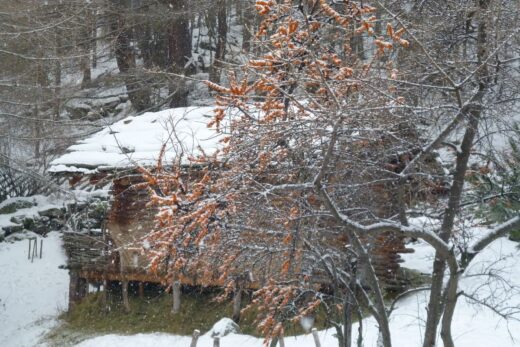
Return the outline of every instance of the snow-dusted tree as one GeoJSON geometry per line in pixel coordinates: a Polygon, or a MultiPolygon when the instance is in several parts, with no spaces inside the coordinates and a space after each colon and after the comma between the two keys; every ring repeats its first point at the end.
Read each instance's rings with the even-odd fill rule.
{"type": "Polygon", "coordinates": [[[154,201],[163,206],[159,214],[158,229],[150,238],[154,266],[169,258],[176,272],[184,268],[201,268],[200,258],[180,256],[181,252],[203,252],[202,258],[220,260],[206,263],[204,268],[210,273],[218,267],[223,282],[233,279],[226,288],[233,288],[246,271],[261,277],[251,279],[261,285],[253,304],[261,304],[260,328],[269,338],[281,334],[286,321],[297,321],[311,314],[322,305],[335,325],[342,344],[350,345],[352,316],[360,312],[359,297],[377,318],[385,340],[390,341],[386,311],[380,284],[371,261],[374,252],[381,243],[401,238],[385,232],[386,239],[362,235],[343,225],[342,215],[347,214],[360,223],[392,217],[400,211],[398,202],[399,192],[392,187],[397,171],[411,155],[419,140],[413,126],[404,125],[402,117],[391,110],[402,103],[393,83],[382,82],[375,89],[364,81],[383,75],[389,77],[396,73],[391,63],[382,60],[394,47],[409,46],[401,31],[389,25],[386,37],[374,37],[375,7],[351,4],[334,8],[325,1],[302,4],[257,1],[257,9],[263,18],[257,38],[261,41],[263,54],[249,60],[243,70],[230,74],[230,87],[220,87],[208,81],[209,86],[219,92],[214,127],[230,129],[224,156],[225,161],[213,178],[208,174],[190,190],[186,178],[179,184],[180,172],[171,176],[151,175],[149,181],[154,188],[154,201]],[[363,35],[372,38],[365,61],[351,47],[351,43],[363,35]],[[206,240],[202,249],[199,243],[207,237],[214,238],[212,242],[206,240]],[[230,120],[225,117],[229,106],[231,110],[230,120]]]}
{"type": "Polygon", "coordinates": [[[461,203],[467,192],[468,168],[471,159],[489,132],[489,124],[499,124],[498,114],[510,114],[519,92],[511,81],[518,76],[516,35],[518,12],[517,4],[486,0],[451,2],[447,16],[434,17],[440,3],[405,7],[406,12],[377,1],[371,6],[350,1],[255,1],[262,20],[257,38],[262,45],[241,69],[230,73],[228,87],[207,83],[218,92],[216,115],[211,125],[228,132],[222,157],[205,168],[204,178],[190,185],[179,172],[147,176],[153,188],[153,201],[161,206],[157,226],[150,245],[154,262],[179,271],[203,271],[210,277],[216,270],[224,283],[230,274],[229,289],[245,270],[255,274],[259,263],[264,275],[252,279],[261,285],[252,304],[260,305],[260,328],[269,338],[283,333],[283,321],[303,319],[322,305],[335,325],[341,346],[351,346],[351,317],[360,306],[366,307],[378,322],[381,346],[391,346],[388,310],[383,299],[384,278],[377,269],[377,244],[405,237],[421,238],[436,250],[423,346],[435,346],[439,322],[444,346],[454,346],[450,327],[459,294],[458,280],[473,257],[495,239],[520,226],[520,217],[515,216],[485,232],[474,244],[453,248],[464,215],[461,203]],[[425,230],[408,224],[408,209],[418,204],[442,211],[438,230],[425,230]],[[447,174],[440,173],[432,159],[436,150],[443,146],[456,149],[447,174]],[[389,21],[378,29],[376,11],[389,21]],[[429,197],[431,191],[445,191],[445,196],[429,197]],[[448,268],[448,282],[443,281],[448,268]],[[447,182],[444,188],[437,179],[447,182]]]}

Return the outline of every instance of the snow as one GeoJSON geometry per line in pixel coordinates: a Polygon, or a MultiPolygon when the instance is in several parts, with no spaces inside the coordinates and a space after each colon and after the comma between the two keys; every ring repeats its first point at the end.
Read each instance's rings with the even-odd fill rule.
{"type": "MultiPolygon", "coordinates": [[[[27,241],[0,244],[0,275],[3,280],[0,284],[0,325],[0,346],[6,347],[45,346],[40,337],[57,323],[56,316],[67,306],[68,276],[66,271],[57,268],[65,262],[59,233],[53,232],[44,240],[44,259],[35,259],[33,264],[27,260],[27,241]]],[[[520,305],[520,293],[514,286],[520,286],[520,272],[517,265],[520,260],[520,251],[517,243],[501,238],[477,255],[461,280],[461,290],[482,302],[498,306],[503,313],[516,314],[520,305]]],[[[476,305],[462,296],[458,302],[453,325],[454,336],[457,347],[474,347],[491,345],[511,347],[520,345],[520,321],[507,322],[488,308],[476,305]]],[[[390,319],[394,346],[415,347],[421,344],[423,329],[429,291],[424,291],[404,298],[398,303],[390,319]]],[[[160,347],[164,346],[189,347],[192,337],[154,333],[125,336],[113,334],[91,338],[76,345],[78,347],[160,347]]],[[[221,346],[263,347],[263,339],[241,334],[230,334],[221,338],[221,346]]],[[[373,318],[366,318],[363,323],[364,347],[377,347],[377,325],[373,318]]],[[[285,337],[287,347],[315,347],[311,333],[294,337],[285,337]]],[[[337,346],[333,329],[318,332],[322,346],[337,346]]],[[[199,346],[213,345],[210,331],[199,338],[199,346]]],[[[226,326],[225,321],[220,321],[213,327],[217,330],[226,326]]],[[[426,256],[426,249],[414,254],[426,256]]],[[[419,243],[412,246],[417,249],[423,249],[419,243]]],[[[357,324],[352,329],[357,334],[357,324]]],[[[424,259],[424,271],[428,261],[424,259]]]]}
{"type": "Polygon", "coordinates": [[[214,336],[218,336],[222,337],[231,334],[229,333],[234,333],[239,332],[239,328],[238,326],[232,319],[228,318],[222,318],[222,319],[215,323],[211,329],[205,334],[212,337],[214,336]]]}
{"type": "MultiPolygon", "coordinates": [[[[461,280],[461,287],[466,292],[483,300],[491,300],[490,293],[497,304],[503,303],[502,311],[511,313],[520,306],[520,292],[510,290],[514,286],[520,286],[520,273],[517,269],[520,258],[520,251],[517,243],[502,238],[492,243],[486,250],[477,255],[461,280]],[[504,281],[493,280],[491,284],[488,283],[490,273],[495,273],[504,279],[504,281]]],[[[520,321],[511,320],[507,322],[491,310],[485,307],[476,305],[461,297],[458,302],[453,324],[454,339],[457,347],[466,347],[491,346],[511,347],[520,345],[520,321]]],[[[424,291],[407,297],[398,303],[390,319],[393,344],[400,347],[415,347],[421,345],[429,291],[424,291]]],[[[131,336],[109,335],[96,337],[82,342],[76,347],[160,347],[165,346],[188,347],[192,338],[165,334],[139,334],[131,336]]],[[[221,346],[263,347],[263,339],[241,334],[231,334],[220,339],[221,346]]],[[[378,338],[377,324],[372,317],[363,321],[363,338],[365,347],[376,347],[378,338]]],[[[289,347],[315,347],[311,333],[294,337],[285,337],[285,344],[289,347]]],[[[322,346],[338,346],[333,329],[318,332],[322,346]]],[[[199,340],[198,346],[212,346],[211,336],[205,333],[199,340]]],[[[354,339],[356,339],[358,325],[353,325],[354,339]]],[[[520,318],[517,311],[517,319],[520,318]]]]}
{"type": "Polygon", "coordinates": [[[432,266],[435,255],[435,251],[433,247],[429,244],[425,242],[421,241],[417,241],[407,245],[408,248],[413,248],[415,253],[406,253],[400,255],[404,262],[401,266],[418,271],[424,274],[431,274],[432,270],[432,266]]]}
{"type": "Polygon", "coordinates": [[[165,162],[170,162],[178,157],[181,153],[185,155],[183,159],[187,161],[187,156],[196,156],[202,154],[211,155],[215,153],[220,146],[219,143],[220,137],[215,130],[210,129],[206,126],[212,116],[213,107],[187,107],[147,113],[137,116],[131,116],[123,119],[70,147],[69,152],[51,162],[50,172],[77,172],[83,169],[123,168],[135,166],[137,164],[147,166],[156,164],[162,145],[166,144],[165,162]]]}
{"type": "MultiPolygon", "coordinates": [[[[68,275],[66,270],[59,269],[58,266],[64,265],[66,261],[64,252],[61,246],[61,235],[56,232],[52,232],[44,239],[42,259],[35,258],[33,263],[27,259],[28,241],[24,240],[11,243],[0,243],[0,305],[0,347],[29,347],[38,345],[38,340],[57,323],[56,316],[66,308],[68,288],[68,275]]],[[[38,237],[38,248],[40,241],[38,237]]]]}
{"type": "Polygon", "coordinates": [[[0,204],[0,208],[17,201],[27,201],[36,205],[28,208],[18,209],[16,212],[8,214],[0,214],[0,229],[5,226],[17,225],[9,220],[14,217],[17,216],[33,217],[38,216],[38,211],[46,210],[52,208],[61,208],[58,202],[51,197],[40,195],[35,195],[30,197],[23,197],[11,198],[4,201],[0,204]]]}

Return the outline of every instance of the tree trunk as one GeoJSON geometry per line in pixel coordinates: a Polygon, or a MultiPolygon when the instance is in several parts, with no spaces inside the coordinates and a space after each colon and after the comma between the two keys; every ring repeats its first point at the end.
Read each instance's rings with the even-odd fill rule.
{"type": "MultiPolygon", "coordinates": [[[[182,75],[186,74],[186,65],[191,59],[192,42],[189,27],[189,19],[187,14],[188,8],[187,0],[178,0],[174,1],[170,1],[170,6],[176,15],[172,20],[170,24],[168,41],[169,55],[169,72],[178,75],[182,75]]],[[[181,77],[172,76],[169,83],[170,107],[184,107],[188,105],[188,92],[185,79],[181,77]]]]}
{"type": "Polygon", "coordinates": [[[243,290],[241,285],[237,284],[234,295],[233,302],[233,309],[232,318],[234,322],[238,324],[240,321],[241,302],[242,296],[242,292],[243,290]]]}
{"type": "MultiPolygon", "coordinates": [[[[440,238],[447,243],[452,235],[455,218],[459,211],[461,198],[473,142],[477,133],[482,110],[480,105],[489,84],[488,78],[487,63],[484,63],[487,57],[487,45],[486,12],[489,5],[489,0],[476,0],[479,10],[479,19],[477,41],[477,58],[479,65],[484,64],[476,74],[478,80],[479,88],[476,95],[473,99],[474,106],[467,113],[468,122],[459,153],[457,153],[456,168],[447,206],[441,228],[440,238]]],[[[451,332],[451,323],[457,300],[458,274],[451,274],[446,291],[446,302],[441,302],[443,280],[446,264],[436,253],[432,281],[432,287],[429,301],[424,343],[422,347],[434,347],[436,342],[436,335],[442,309],[444,306],[444,313],[441,336],[445,347],[454,347],[451,332]]]]}
{"type": "Polygon", "coordinates": [[[61,94],[62,73],[61,60],[60,58],[62,53],[62,30],[57,26],[55,34],[55,45],[56,43],[55,53],[57,58],[54,63],[54,98],[53,103],[54,101],[53,109],[54,107],[54,119],[58,119],[60,114],[61,100],[60,102],[61,94]]]}
{"type": "Polygon", "coordinates": [[[215,83],[219,84],[220,82],[222,68],[223,64],[222,63],[225,58],[226,51],[227,37],[227,21],[226,0],[216,0],[217,12],[217,35],[216,39],[217,41],[215,54],[213,64],[210,71],[209,80],[215,83]]]}
{"type": "Polygon", "coordinates": [[[91,13],[88,9],[83,11],[84,19],[86,22],[80,32],[78,40],[81,53],[80,62],[80,69],[83,75],[81,86],[81,88],[86,88],[90,86],[92,78],[91,77],[91,43],[92,39],[91,37],[92,33],[91,24],[91,13]]]}
{"type": "Polygon", "coordinates": [[[113,24],[113,29],[117,34],[115,45],[115,55],[118,68],[123,77],[126,87],[129,99],[135,109],[140,112],[151,108],[150,90],[136,75],[136,61],[134,49],[132,45],[131,34],[131,28],[128,27],[123,14],[125,0],[112,0],[115,5],[115,16],[113,24]]]}

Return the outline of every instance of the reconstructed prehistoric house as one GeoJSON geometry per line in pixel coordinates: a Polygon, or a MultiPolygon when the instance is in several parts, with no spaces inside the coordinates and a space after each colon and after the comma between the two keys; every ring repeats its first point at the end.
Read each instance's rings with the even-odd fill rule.
{"type": "MultiPolygon", "coordinates": [[[[110,281],[123,282],[123,295],[129,281],[137,283],[154,282],[159,283],[160,279],[147,271],[148,261],[135,243],[153,229],[155,210],[147,206],[147,190],[132,188],[144,180],[135,169],[136,165],[147,166],[155,165],[163,144],[166,143],[165,162],[176,160],[180,153],[196,155],[202,152],[209,155],[215,152],[219,145],[219,137],[205,126],[212,114],[212,107],[198,108],[193,107],[168,110],[126,118],[104,129],[70,148],[68,153],[53,161],[50,170],[58,180],[68,180],[71,186],[94,187],[110,185],[111,204],[102,230],[76,231],[65,234],[64,238],[71,278],[70,287],[70,300],[72,304],[85,295],[87,283],[102,283],[106,284],[110,281]]],[[[373,254],[376,271],[392,286],[400,261],[399,253],[408,252],[402,238],[386,238],[382,236],[377,242],[373,254]]],[[[270,273],[270,265],[266,263],[252,269],[257,287],[270,273]]],[[[199,284],[197,277],[183,276],[182,281],[186,284],[195,285],[199,284]]],[[[277,242],[269,236],[256,235],[256,239],[264,243],[277,242]]],[[[218,286],[222,283],[214,282],[218,286]]]]}

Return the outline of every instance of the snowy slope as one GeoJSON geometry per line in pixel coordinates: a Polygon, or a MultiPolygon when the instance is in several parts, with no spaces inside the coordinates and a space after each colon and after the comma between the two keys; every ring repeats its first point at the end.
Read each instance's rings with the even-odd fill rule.
{"type": "Polygon", "coordinates": [[[11,226],[16,224],[11,222],[11,218],[18,216],[33,217],[38,217],[38,211],[41,211],[53,208],[60,208],[62,207],[57,200],[50,197],[39,195],[34,195],[29,197],[22,197],[12,198],[4,201],[0,203],[0,208],[18,201],[25,201],[34,204],[34,206],[26,208],[19,208],[16,212],[4,214],[0,214],[0,228],[4,226],[11,226]]]}
{"type": "Polygon", "coordinates": [[[66,261],[64,252],[61,246],[61,234],[52,231],[43,241],[43,259],[34,259],[33,264],[27,259],[28,241],[24,240],[11,243],[0,243],[0,347],[29,347],[37,345],[39,338],[56,324],[56,317],[60,311],[66,309],[68,290],[68,275],[66,270],[59,269],[58,266],[64,265],[66,261]]]}
{"type": "MultiPolygon", "coordinates": [[[[520,293],[512,289],[513,284],[520,287],[520,253],[516,243],[503,238],[494,242],[490,247],[475,258],[460,284],[465,292],[478,296],[482,301],[491,302],[488,294],[493,294],[495,304],[502,305],[504,310],[509,306],[517,311],[520,307],[520,293]],[[489,273],[498,275],[505,281],[497,281],[496,276],[489,285],[489,273]]],[[[509,347],[520,346],[520,321],[507,322],[489,309],[482,306],[476,306],[461,297],[458,303],[453,325],[454,338],[457,347],[477,347],[492,346],[509,347]]],[[[421,345],[421,338],[423,331],[428,293],[427,291],[407,297],[400,302],[391,317],[391,328],[394,347],[416,347],[421,345]]],[[[105,335],[79,343],[76,347],[189,347],[190,338],[165,334],[139,334],[131,336],[105,335]]],[[[221,347],[259,347],[264,345],[262,339],[245,335],[234,334],[221,338],[221,347]]],[[[364,347],[377,347],[377,326],[371,317],[363,322],[364,347]]],[[[285,342],[287,347],[314,347],[314,341],[309,334],[296,337],[288,337],[285,342]]],[[[338,346],[332,330],[319,332],[322,346],[338,346]]],[[[211,336],[206,335],[199,340],[198,346],[212,346],[211,336]]],[[[426,270],[424,261],[420,266],[421,270],[426,270]]],[[[352,330],[357,333],[357,325],[352,330]]],[[[426,256],[426,249],[421,252],[426,256]]],[[[516,318],[520,319],[519,313],[516,318]]]]}

